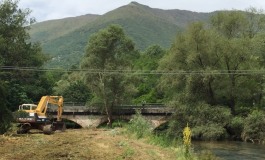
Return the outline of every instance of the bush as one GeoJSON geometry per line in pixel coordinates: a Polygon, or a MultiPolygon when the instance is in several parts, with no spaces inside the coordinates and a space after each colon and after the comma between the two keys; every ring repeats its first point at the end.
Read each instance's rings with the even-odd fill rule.
{"type": "Polygon", "coordinates": [[[11,127],[11,123],[13,119],[12,116],[11,112],[6,108],[4,107],[6,106],[1,106],[0,104],[0,118],[1,116],[0,121],[0,134],[3,134],[11,127]]]}
{"type": "Polygon", "coordinates": [[[252,141],[254,144],[254,142],[263,143],[265,142],[265,113],[262,111],[258,110],[254,110],[253,112],[249,114],[247,118],[245,120],[244,127],[242,135],[242,139],[245,141],[252,141]]]}
{"type": "Polygon", "coordinates": [[[145,136],[150,135],[151,133],[152,128],[150,123],[142,116],[139,110],[136,110],[136,113],[130,121],[128,127],[127,125],[127,130],[130,134],[131,133],[135,134],[137,138],[141,138],[145,136]]]}
{"type": "Polygon", "coordinates": [[[231,135],[232,135],[235,140],[240,139],[241,139],[241,135],[243,131],[244,125],[244,118],[243,118],[239,116],[235,116],[237,117],[233,117],[233,118],[228,126],[229,131],[231,135]]]}
{"type": "Polygon", "coordinates": [[[195,110],[194,108],[193,115],[194,115],[193,122],[193,128],[192,126],[193,133],[193,137],[196,138],[206,140],[216,140],[221,139],[225,137],[227,133],[226,134],[225,126],[229,123],[231,118],[231,114],[230,109],[222,106],[211,106],[208,104],[203,103],[199,103],[195,110]]]}
{"type": "Polygon", "coordinates": [[[177,104],[176,103],[177,109],[176,107],[176,111],[172,117],[172,118],[169,122],[169,128],[167,129],[167,133],[169,137],[177,137],[181,138],[182,136],[183,127],[184,128],[185,128],[187,124],[188,121],[189,125],[192,121],[192,117],[193,117],[191,109],[191,107],[185,105],[177,104]]]}
{"type": "Polygon", "coordinates": [[[4,94],[5,89],[3,83],[2,84],[0,80],[0,134],[2,134],[6,132],[11,126],[11,121],[13,120],[12,116],[11,111],[8,110],[6,106],[5,92],[4,94]]]}
{"type": "Polygon", "coordinates": [[[215,140],[224,138],[227,134],[225,127],[226,126],[228,125],[231,119],[231,114],[230,109],[222,106],[212,106],[208,104],[204,103],[195,103],[197,104],[187,105],[179,105],[174,116],[169,125],[168,134],[180,137],[182,136],[182,130],[186,125],[188,121],[188,123],[192,130],[192,137],[196,139],[209,140],[215,140]]]}
{"type": "Polygon", "coordinates": [[[226,131],[223,126],[220,125],[215,123],[211,123],[209,124],[198,126],[193,127],[192,132],[193,130],[192,134],[193,132],[193,138],[197,139],[210,140],[215,140],[220,139],[225,136],[226,132],[226,131]]]}

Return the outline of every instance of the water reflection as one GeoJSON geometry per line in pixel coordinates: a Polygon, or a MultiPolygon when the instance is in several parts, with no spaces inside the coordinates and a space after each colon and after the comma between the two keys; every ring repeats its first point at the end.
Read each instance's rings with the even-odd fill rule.
{"type": "Polygon", "coordinates": [[[229,142],[209,142],[193,141],[192,144],[193,142],[194,151],[196,152],[204,150],[209,150],[213,152],[216,156],[221,158],[225,160],[265,160],[265,145],[254,144],[250,143],[227,141],[229,142]]]}

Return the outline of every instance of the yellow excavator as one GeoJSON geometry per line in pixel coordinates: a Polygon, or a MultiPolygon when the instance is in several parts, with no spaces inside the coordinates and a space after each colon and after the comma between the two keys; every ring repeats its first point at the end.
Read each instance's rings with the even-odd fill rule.
{"type": "Polygon", "coordinates": [[[19,124],[18,126],[19,128],[17,131],[18,134],[22,134],[27,133],[32,129],[37,129],[43,131],[44,134],[50,134],[54,133],[54,131],[58,130],[65,131],[66,127],[64,122],[62,121],[63,105],[63,97],[61,96],[43,96],[38,104],[39,105],[31,104],[24,104],[20,105],[16,119],[19,124]],[[55,107],[53,106],[58,106],[57,113],[57,118],[55,121],[54,118],[49,117],[47,113],[48,109],[48,107],[55,107]]]}

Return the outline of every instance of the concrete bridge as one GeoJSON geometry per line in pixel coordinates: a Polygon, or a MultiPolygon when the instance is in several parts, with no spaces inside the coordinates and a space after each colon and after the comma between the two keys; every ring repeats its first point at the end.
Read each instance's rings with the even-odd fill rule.
{"type": "MultiPolygon", "coordinates": [[[[167,122],[174,111],[172,108],[165,107],[164,105],[156,104],[147,104],[143,105],[126,105],[118,107],[115,107],[115,108],[112,113],[113,115],[113,120],[123,120],[130,121],[135,114],[136,114],[136,110],[139,110],[142,116],[151,123],[152,127],[155,128],[167,122]]],[[[93,128],[98,127],[98,126],[107,122],[107,117],[103,109],[101,109],[93,107],[88,107],[84,105],[80,105],[76,104],[70,105],[66,103],[65,102],[62,118],[65,119],[72,121],[84,128],[93,128]]],[[[54,109],[49,111],[56,119],[56,113],[57,113],[56,109],[54,109]]]]}

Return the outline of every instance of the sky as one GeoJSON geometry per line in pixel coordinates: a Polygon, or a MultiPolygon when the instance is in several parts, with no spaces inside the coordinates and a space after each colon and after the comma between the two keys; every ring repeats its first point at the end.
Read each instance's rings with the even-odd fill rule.
{"type": "MultiPolygon", "coordinates": [[[[87,14],[97,14],[102,15],[112,10],[125,5],[129,4],[132,0],[20,0],[18,4],[19,8],[28,8],[33,11],[30,16],[35,17],[38,22],[55,19],[60,19],[68,17],[74,17],[87,14]]],[[[152,8],[169,9],[177,9],[193,11],[198,12],[210,12],[218,10],[232,10],[230,9],[244,10],[250,7],[254,7],[258,9],[265,9],[265,0],[133,0],[141,4],[147,5],[152,8]]]]}

